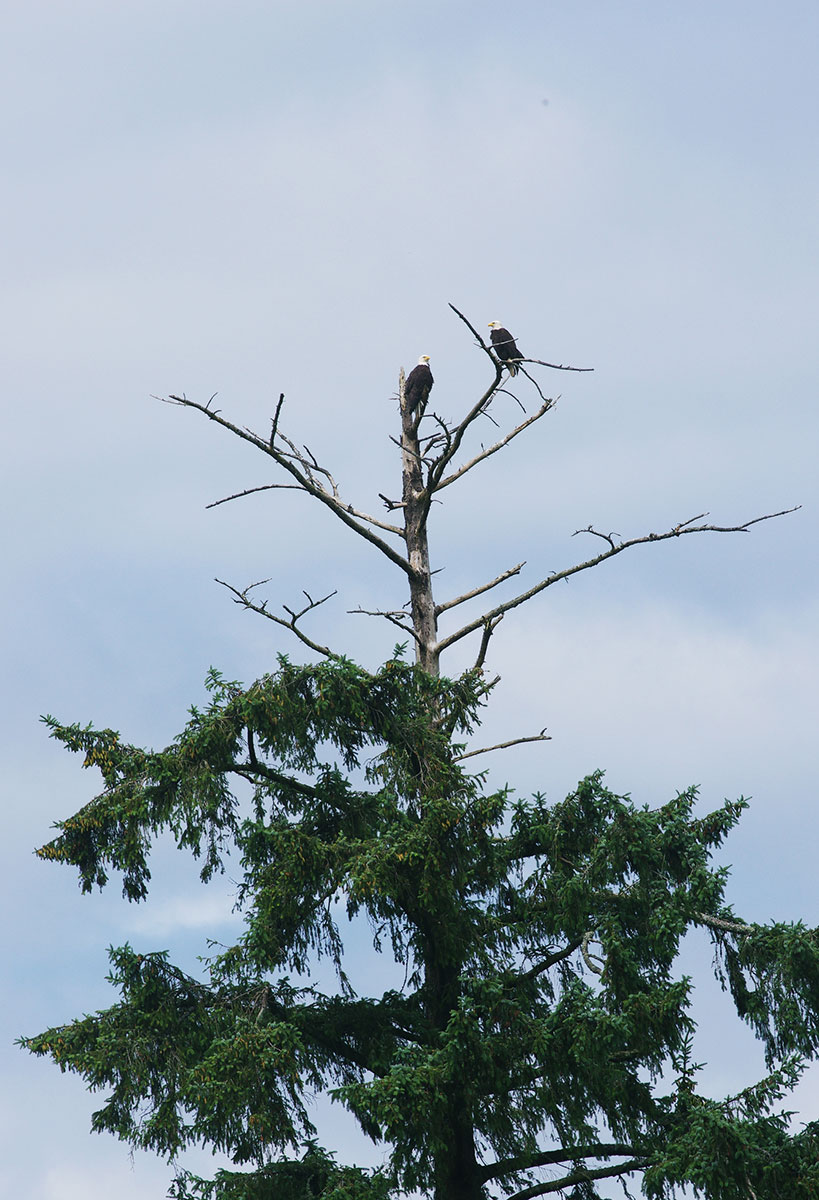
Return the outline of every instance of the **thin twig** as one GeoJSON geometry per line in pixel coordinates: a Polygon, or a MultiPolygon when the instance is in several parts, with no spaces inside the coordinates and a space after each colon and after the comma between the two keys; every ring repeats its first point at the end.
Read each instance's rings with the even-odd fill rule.
{"type": "Polygon", "coordinates": [[[559,370],[578,372],[593,372],[595,368],[584,368],[560,364],[556,364],[540,360],[536,360],[532,358],[524,358],[519,360],[515,360],[515,365],[519,365],[520,362],[527,362],[532,364],[541,365],[548,368],[559,370]]]}
{"type": "Polygon", "coordinates": [[[287,490],[295,490],[302,491],[303,489],[300,484],[290,484],[273,483],[265,485],[261,485],[238,492],[222,498],[206,505],[206,509],[211,509],[226,503],[261,491],[274,489],[287,490]]]}
{"type": "Polygon", "coordinates": [[[392,612],[381,610],[365,610],[360,607],[353,610],[347,610],[350,615],[364,615],[381,617],[389,621],[400,629],[414,638],[420,644],[420,637],[412,627],[404,623],[407,619],[406,614],[399,611],[392,612]]]}
{"type": "Polygon", "coordinates": [[[479,345],[495,364],[495,357],[491,350],[484,340],[475,328],[462,312],[460,312],[450,301],[449,306],[452,310],[466,325],[472,333],[479,345]]]}
{"type": "Polygon", "coordinates": [[[279,397],[273,420],[269,442],[271,450],[274,446],[280,414],[285,398],[283,391],[279,397]]]}

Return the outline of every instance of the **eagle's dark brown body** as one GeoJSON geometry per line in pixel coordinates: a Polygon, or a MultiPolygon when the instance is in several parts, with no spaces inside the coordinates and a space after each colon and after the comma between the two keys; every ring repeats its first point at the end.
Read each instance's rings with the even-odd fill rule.
{"type": "Polygon", "coordinates": [[[518,371],[517,362],[522,360],[524,356],[519,351],[514,339],[509,331],[495,322],[491,322],[489,326],[492,345],[498,357],[507,367],[511,376],[515,376],[518,371]]]}
{"type": "Polygon", "coordinates": [[[407,376],[405,384],[405,398],[407,407],[410,412],[414,411],[418,406],[426,403],[433,385],[434,381],[429,364],[429,356],[424,355],[420,358],[418,363],[407,376]]]}

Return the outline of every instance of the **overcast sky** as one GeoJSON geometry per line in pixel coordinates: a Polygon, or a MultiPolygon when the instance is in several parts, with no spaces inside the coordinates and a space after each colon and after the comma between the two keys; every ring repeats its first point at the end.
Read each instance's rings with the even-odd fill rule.
{"type": "MultiPolygon", "coordinates": [[[[6,7],[0,41],[3,385],[4,637],[3,1025],[0,1178],[16,1200],[125,1200],[164,1195],[168,1166],[87,1132],[95,1101],[76,1080],[10,1046],[11,1040],[116,1001],[105,980],[108,944],[170,950],[189,968],[209,938],[235,934],[229,878],[201,890],[191,864],[164,850],[156,859],[156,896],[138,909],[122,902],[116,881],[103,896],[81,897],[73,872],[35,861],[31,850],[96,791],[100,781],[46,737],[38,714],[114,727],[136,744],[163,746],[178,732],[211,664],[245,682],[270,669],[276,652],[302,653],[271,625],[236,609],[214,575],[239,585],[270,576],[271,604],[338,589],[310,631],[373,667],[391,651],[395,631],[346,610],[404,601],[400,578],[302,497],[275,491],[206,511],[207,502],[271,480],[268,462],[197,416],[151,398],[181,391],[266,434],[277,395],[288,396],[281,426],[332,468],[349,501],[369,510],[398,488],[395,393],[398,368],[431,355],[437,411],[456,418],[485,386],[485,363],[448,301],[480,327],[501,319],[530,357],[596,368],[588,375],[541,372],[542,387],[562,398],[552,413],[436,509],[431,545],[442,599],[527,559],[524,584],[590,556],[595,543],[573,532],[589,525],[630,538],[703,513],[728,526],[799,503],[800,512],[732,537],[705,535],[633,550],[509,615],[495,637],[489,665],[502,676],[481,740],[548,730],[554,740],[486,761],[494,781],[560,798],[587,772],[604,767],[610,787],[653,805],[698,782],[704,807],[744,793],[754,804],[726,849],[736,910],[746,919],[819,919],[816,881],[817,337],[819,9],[811,2],[652,2],[389,0],[202,0],[34,1],[6,7]]],[[[700,1053],[717,1088],[741,1088],[758,1068],[746,1034],[731,1036],[725,1000],[702,980],[700,1053]]],[[[819,1112],[816,1073],[799,1088],[805,1119],[819,1112]]],[[[503,426],[520,410],[501,396],[492,409],[503,426]]],[[[342,1158],[360,1152],[339,1133],[342,1158]]]]}

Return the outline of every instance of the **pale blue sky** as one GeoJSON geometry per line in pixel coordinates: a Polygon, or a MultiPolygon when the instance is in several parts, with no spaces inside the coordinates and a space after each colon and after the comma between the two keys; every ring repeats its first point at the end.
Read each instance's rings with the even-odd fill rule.
{"type": "MultiPolygon", "coordinates": [[[[756,802],[726,851],[744,917],[819,920],[816,883],[817,339],[819,9],[806,3],[512,3],[461,3],[33,2],[5,14],[0,56],[3,377],[4,643],[3,1039],[0,1182],[18,1200],[163,1196],[168,1168],[87,1133],[94,1102],[76,1082],[10,1048],[11,1038],[110,1003],[105,947],[128,939],[146,949],[171,948],[189,965],[209,935],[228,935],[230,882],[201,893],[190,865],[165,852],[157,860],[155,900],[136,910],[111,894],[82,898],[72,875],[31,858],[52,823],[87,801],[98,781],[44,736],[38,714],[111,725],[136,743],[165,744],[177,732],[210,664],[248,681],[297,646],[233,607],[212,576],[241,584],[272,574],[280,602],[339,588],[316,633],[372,664],[390,651],[393,631],[345,614],[360,604],[403,602],[400,582],[300,497],[276,492],[207,512],[206,502],[267,480],[266,465],[201,421],[149,398],[175,391],[218,402],[236,422],[267,430],[276,395],[287,392],[284,427],[332,466],[349,499],[367,509],[396,487],[394,392],[398,367],[431,354],[439,411],[454,417],[481,387],[481,360],[446,304],[451,300],[479,326],[500,318],[532,356],[596,367],[594,375],[545,377],[562,401],[529,438],[489,465],[439,512],[432,545],[443,596],[528,559],[527,582],[589,554],[573,530],[590,524],[631,537],[705,511],[724,524],[800,503],[802,512],[744,535],[638,549],[509,616],[496,637],[491,665],[504,676],[484,734],[491,740],[549,726],[553,741],[491,762],[492,778],[559,797],[590,769],[605,767],[611,787],[653,803],[696,781],[708,806],[744,792],[756,802]]],[[[720,1002],[704,990],[716,1018],[701,1055],[727,1089],[747,1083],[747,1041],[729,1038],[720,1002]]],[[[799,1092],[807,1116],[819,1109],[816,1077],[799,1092]]]]}

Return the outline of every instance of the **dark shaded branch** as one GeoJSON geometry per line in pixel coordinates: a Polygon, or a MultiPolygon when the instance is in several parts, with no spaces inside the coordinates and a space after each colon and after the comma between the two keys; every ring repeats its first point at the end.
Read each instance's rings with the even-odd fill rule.
{"type": "Polygon", "coordinates": [[[563,949],[554,953],[538,963],[522,974],[518,978],[521,980],[528,980],[536,977],[553,966],[571,956],[576,950],[580,948],[583,940],[582,938],[576,938],[563,949]]]}
{"type": "Polygon", "coordinates": [[[576,532],[588,532],[602,538],[609,543],[609,548],[589,560],[552,574],[526,591],[496,607],[440,641],[438,651],[442,651],[495,618],[526,602],[555,583],[592,568],[634,546],[649,543],[656,543],[689,534],[706,532],[725,533],[736,533],[745,532],[755,524],[795,512],[802,506],[798,506],[752,519],[738,526],[724,527],[713,525],[694,525],[693,522],[708,514],[703,514],[680,523],[672,529],[660,534],[652,533],[615,543],[610,535],[601,534],[590,528],[576,532]]]}
{"type": "Polygon", "coordinates": [[[455,314],[459,317],[472,333],[480,347],[487,355],[495,366],[498,361],[495,355],[479,333],[467,318],[450,301],[449,306],[455,314]]]}
{"type": "Polygon", "coordinates": [[[524,367],[520,364],[519,368],[520,372],[527,378],[534,387],[538,393],[542,402],[545,404],[547,400],[540,385],[533,375],[526,371],[524,367]]]}
{"type": "Polygon", "coordinates": [[[285,398],[284,393],[280,393],[271,427],[271,432],[269,440],[269,445],[271,449],[274,447],[275,440],[277,432],[279,419],[281,411],[285,398]]]}
{"type": "Polygon", "coordinates": [[[205,506],[208,509],[214,508],[223,504],[261,491],[274,489],[285,490],[292,490],[303,491],[301,485],[297,484],[290,484],[273,483],[265,485],[261,485],[235,493],[210,503],[205,506]]]}
{"type": "Polygon", "coordinates": [[[279,435],[292,450],[289,454],[264,441],[250,431],[241,428],[223,418],[217,411],[182,396],[171,395],[165,402],[193,408],[271,457],[296,480],[299,486],[327,507],[345,524],[365,540],[369,541],[408,576],[412,578],[412,569],[409,563],[401,554],[354,516],[342,502],[312,478],[312,471],[317,470],[333,481],[328,472],[314,463],[311,470],[311,465],[284,435],[279,435]]]}
{"type": "Polygon", "coordinates": [[[336,592],[332,592],[318,601],[314,601],[307,593],[308,605],[297,613],[283,605],[284,610],[289,614],[289,621],[267,610],[267,601],[257,604],[249,598],[248,591],[268,583],[269,579],[256,582],[241,590],[217,578],[215,581],[229,590],[234,595],[234,602],[261,615],[292,632],[306,645],[315,652],[339,662],[343,657],[308,637],[297,625],[299,619],[331,598],[336,592]]]}
{"type": "MultiPolygon", "coordinates": [[[[475,337],[479,345],[490,358],[494,362],[498,361],[491,349],[484,341],[479,333],[469,321],[453,304],[449,302],[449,306],[455,313],[467,326],[475,337]]],[[[532,358],[515,359],[516,366],[522,362],[526,362],[554,369],[578,372],[592,372],[595,368],[582,368],[536,360],[532,358]]]]}
{"type": "Polygon", "coordinates": [[[457,452],[468,428],[478,417],[497,389],[502,377],[503,369],[499,362],[491,352],[475,329],[468,320],[453,304],[448,305],[471,331],[491,362],[495,371],[495,378],[490,386],[453,431],[448,429],[449,441],[442,453],[433,461],[429,469],[427,482],[428,504],[434,491],[437,490],[446,467],[457,452]]]}
{"type": "Polygon", "coordinates": [[[478,654],[472,669],[479,672],[483,668],[488,650],[489,643],[496,628],[503,618],[502,614],[493,620],[488,620],[484,623],[484,627],[478,654]]]}
{"type": "Polygon", "coordinates": [[[318,792],[309,785],[300,782],[269,767],[257,759],[254,754],[254,760],[247,763],[238,763],[226,768],[227,773],[238,775],[249,782],[253,783],[261,779],[310,799],[318,799],[318,792]]]}
{"type": "Polygon", "coordinates": [[[598,1179],[614,1177],[647,1168],[652,1160],[645,1158],[635,1158],[621,1165],[598,1168],[580,1168],[559,1179],[535,1185],[512,1194],[505,1200],[531,1200],[535,1197],[559,1191],[575,1184],[592,1181],[598,1179]]]}
{"type": "Polygon", "coordinates": [[[476,755],[525,743],[552,740],[550,735],[546,735],[544,730],[540,734],[522,737],[501,743],[467,752],[453,757],[454,762],[461,761],[476,755]]]}
{"type": "Polygon", "coordinates": [[[518,1172],[563,1162],[586,1158],[606,1158],[612,1156],[635,1155],[635,1148],[627,1144],[619,1143],[600,1143],[602,1144],[566,1148],[527,1155],[522,1155],[479,1167],[479,1175],[481,1182],[514,1172],[518,1172]]]}

